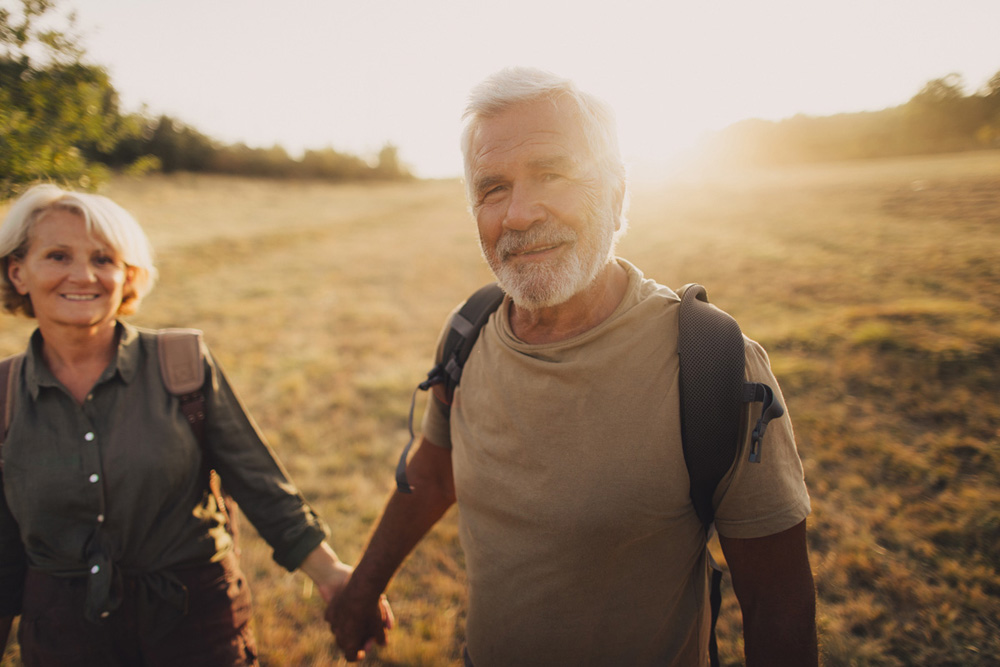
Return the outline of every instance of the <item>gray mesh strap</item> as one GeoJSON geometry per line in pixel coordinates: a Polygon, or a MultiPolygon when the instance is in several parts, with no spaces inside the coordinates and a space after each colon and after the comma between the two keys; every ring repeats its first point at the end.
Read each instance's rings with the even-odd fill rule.
{"type": "Polygon", "coordinates": [[[698,516],[706,526],[714,520],[712,497],[719,482],[734,462],[740,437],[739,433],[745,368],[745,354],[742,332],[734,319],[708,302],[704,287],[692,285],[684,289],[679,314],[678,350],[680,366],[680,382],[681,422],[683,450],[690,478],[691,497],[698,516]]]}
{"type": "Polygon", "coordinates": [[[749,461],[759,463],[761,442],[769,420],[782,416],[784,411],[770,387],[762,383],[744,382],[746,360],[743,335],[736,321],[725,312],[708,303],[706,292],[701,285],[692,284],[683,287],[679,317],[678,350],[680,365],[680,394],[683,449],[690,479],[692,501],[699,517],[707,527],[714,519],[712,497],[720,481],[735,461],[742,440],[741,417],[745,405],[752,402],[763,402],[762,412],[752,432],[749,461]]]}

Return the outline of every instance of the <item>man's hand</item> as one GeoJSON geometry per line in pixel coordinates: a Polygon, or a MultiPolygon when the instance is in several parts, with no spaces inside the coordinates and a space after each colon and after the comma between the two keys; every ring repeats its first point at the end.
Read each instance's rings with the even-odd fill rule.
{"type": "Polygon", "coordinates": [[[385,595],[365,593],[359,584],[352,579],[347,584],[330,602],[326,611],[325,618],[336,637],[336,643],[349,663],[363,658],[373,643],[384,646],[386,642],[386,631],[394,626],[394,618],[389,604],[385,595]]]}
{"type": "Polygon", "coordinates": [[[385,631],[393,626],[392,612],[382,593],[388,586],[392,576],[419,541],[455,502],[455,495],[450,450],[439,447],[424,438],[407,466],[407,475],[413,487],[413,493],[393,492],[361,558],[344,587],[335,594],[327,609],[325,617],[336,637],[337,643],[348,661],[356,661],[371,643],[385,645],[385,631]]]}

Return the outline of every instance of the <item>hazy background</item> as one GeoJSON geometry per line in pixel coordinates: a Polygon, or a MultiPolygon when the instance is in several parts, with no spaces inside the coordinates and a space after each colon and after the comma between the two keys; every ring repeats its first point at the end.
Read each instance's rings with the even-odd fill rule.
{"type": "Polygon", "coordinates": [[[618,112],[625,155],[637,170],[666,161],[703,134],[749,116],[777,120],[799,113],[818,115],[886,108],[907,102],[927,81],[958,72],[972,91],[985,83],[1000,63],[1000,3],[993,0],[897,0],[825,2],[778,0],[702,2],[623,2],[511,0],[501,3],[450,0],[347,2],[340,0],[170,0],[83,0],[73,3],[90,61],[106,67],[129,112],[148,104],[149,115],[167,114],[218,140],[266,147],[279,143],[292,154],[326,146],[356,154],[373,154],[387,141],[399,147],[400,158],[420,177],[455,176],[462,170],[456,140],[464,99],[471,85],[506,65],[535,65],[569,77],[611,102],[618,112]]]}
{"type": "MultiPolygon", "coordinates": [[[[633,179],[630,230],[619,251],[663,285],[699,282],[768,352],[793,422],[812,501],[808,538],[818,598],[817,620],[823,664],[836,667],[1000,666],[1000,173],[1000,2],[705,3],[683,10],[664,3],[398,2],[73,0],[42,21],[61,31],[68,8],[76,9],[84,62],[74,60],[76,40],[44,57],[42,26],[20,31],[3,11],[24,6],[16,0],[0,0],[0,202],[40,179],[103,192],[135,214],[154,242],[161,280],[133,321],[142,327],[198,326],[300,489],[332,526],[331,542],[347,562],[355,562],[392,486],[396,460],[407,438],[412,391],[429,368],[442,322],[451,309],[489,278],[459,180],[412,179],[397,157],[422,177],[459,174],[458,119],[469,87],[502,66],[532,64],[569,76],[615,105],[633,175],[667,162],[706,131],[718,130],[702,161],[688,163],[682,178],[633,179]]],[[[399,620],[389,647],[368,658],[367,667],[460,667],[465,635],[464,564],[454,510],[422,541],[388,588],[399,620]]],[[[322,619],[323,604],[307,579],[274,565],[270,549],[245,522],[241,560],[255,597],[254,624],[264,667],[345,665],[322,619]]],[[[742,664],[742,629],[735,598],[727,590],[718,628],[723,665],[742,664]]],[[[0,357],[23,349],[35,321],[0,316],[0,357]]],[[[10,641],[0,663],[20,666],[18,643],[10,641]]]]}

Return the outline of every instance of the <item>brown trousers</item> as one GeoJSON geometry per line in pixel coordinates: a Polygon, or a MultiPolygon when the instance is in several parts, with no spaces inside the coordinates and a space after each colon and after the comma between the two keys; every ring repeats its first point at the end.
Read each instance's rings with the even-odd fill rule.
{"type": "Polygon", "coordinates": [[[174,572],[188,590],[188,612],[165,637],[154,639],[142,635],[137,624],[136,588],[126,580],[126,592],[122,606],[100,625],[84,619],[86,581],[80,578],[60,578],[30,570],[26,580],[23,609],[18,634],[23,664],[29,667],[257,667],[256,647],[250,626],[251,610],[250,590],[234,556],[230,555],[221,562],[174,572]]]}

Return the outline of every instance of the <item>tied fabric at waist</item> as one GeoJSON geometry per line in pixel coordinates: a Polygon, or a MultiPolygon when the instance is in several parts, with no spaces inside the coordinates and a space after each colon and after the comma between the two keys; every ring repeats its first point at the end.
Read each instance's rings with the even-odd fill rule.
{"type": "Polygon", "coordinates": [[[174,572],[163,570],[148,572],[131,572],[118,567],[103,555],[95,555],[90,558],[84,616],[87,620],[98,623],[120,608],[126,594],[135,595],[139,627],[144,629],[155,639],[167,634],[187,612],[188,589],[174,572]]]}
{"type": "MultiPolygon", "coordinates": [[[[138,626],[152,638],[158,639],[168,634],[188,611],[188,588],[176,572],[168,570],[145,572],[131,571],[117,566],[102,554],[95,554],[88,560],[88,571],[52,571],[32,568],[31,572],[38,576],[77,582],[86,587],[83,614],[88,621],[100,624],[121,608],[127,596],[132,596],[138,626]]],[[[191,572],[199,571],[201,567],[190,568],[191,572]]],[[[206,566],[221,567],[217,562],[206,566]]]]}

